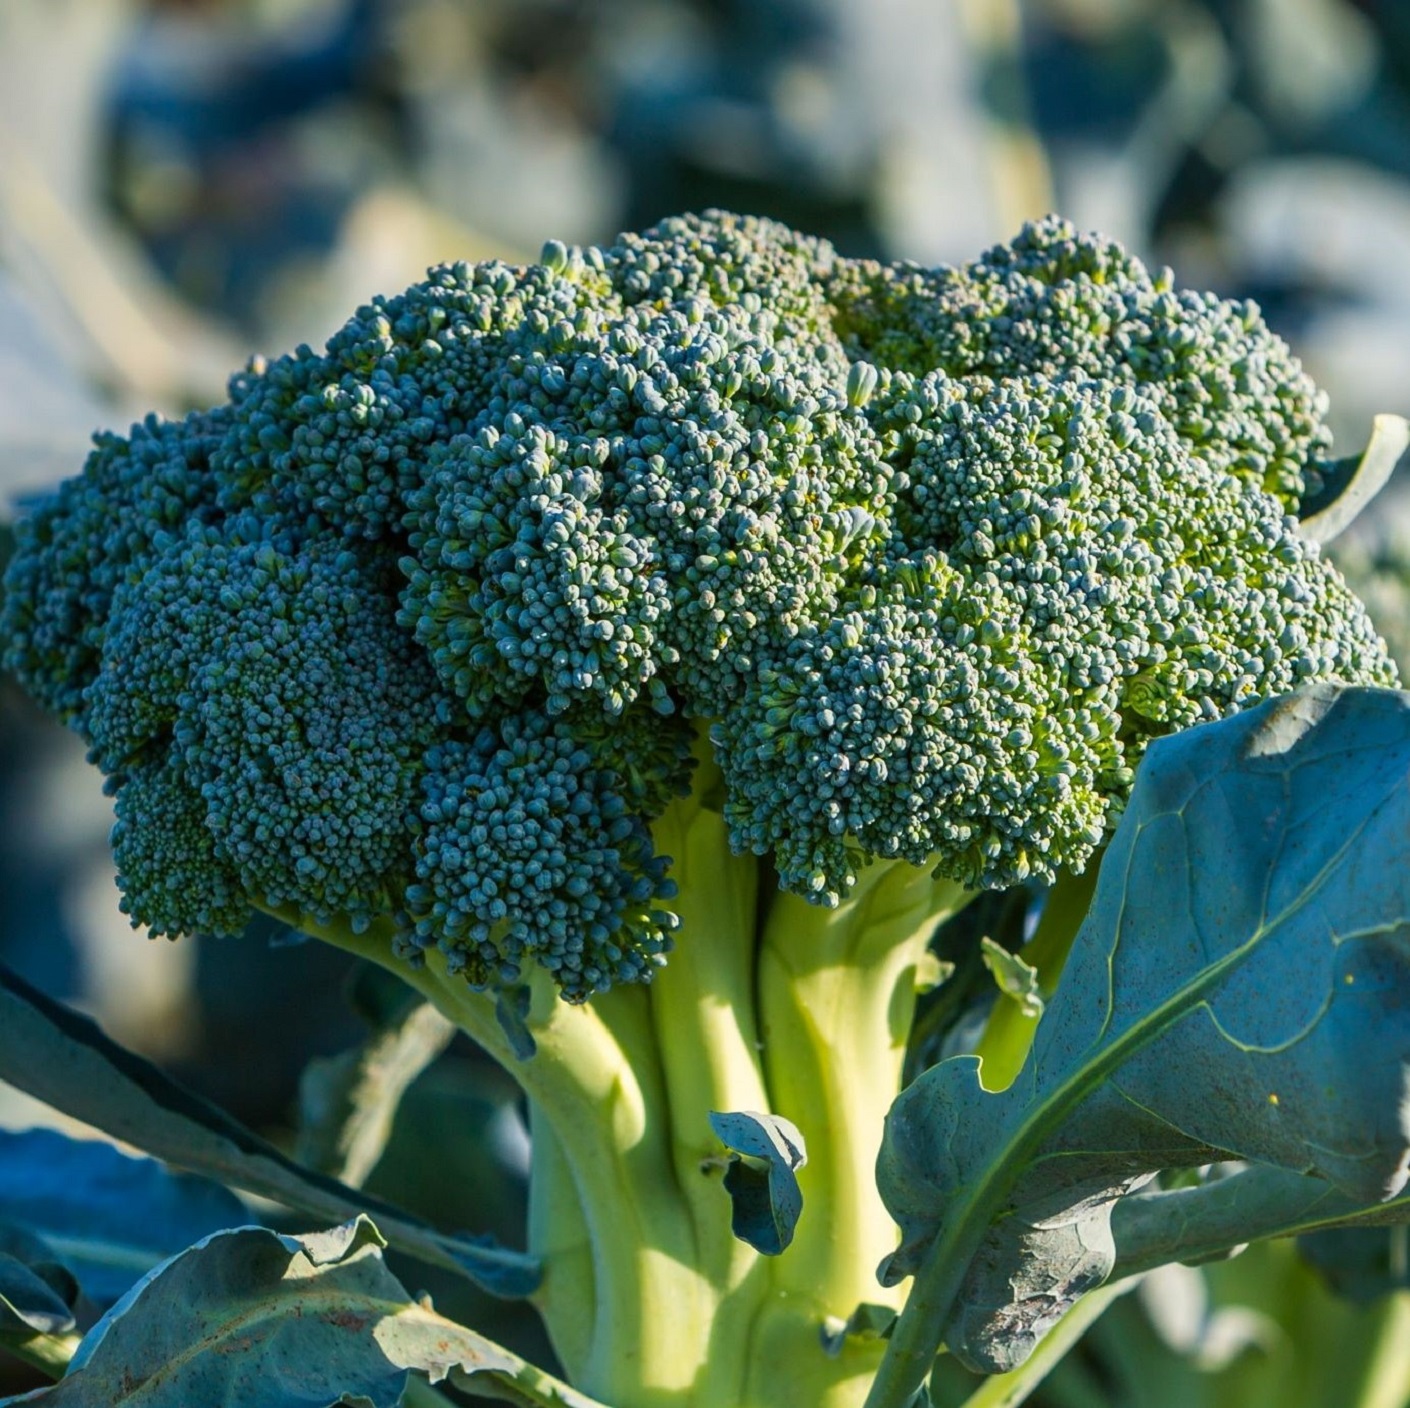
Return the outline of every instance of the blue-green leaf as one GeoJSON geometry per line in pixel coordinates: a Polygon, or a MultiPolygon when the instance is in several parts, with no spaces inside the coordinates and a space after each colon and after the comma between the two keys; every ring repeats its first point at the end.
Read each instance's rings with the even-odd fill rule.
{"type": "Polygon", "coordinates": [[[242,1202],[222,1186],[195,1176],[174,1174],[153,1160],[130,1157],[102,1141],[72,1139],[53,1130],[16,1132],[0,1131],[0,1225],[22,1228],[41,1239],[52,1257],[75,1275],[87,1297],[102,1308],[111,1304],[154,1265],[202,1236],[249,1220],[242,1202]]]}
{"type": "Polygon", "coordinates": [[[735,1236],[765,1255],[778,1255],[790,1245],[802,1210],[802,1196],[795,1173],[807,1160],[803,1137],[795,1125],[781,1116],[752,1112],[709,1113],[712,1130],[733,1154],[723,1184],[733,1203],[732,1229],[735,1236]]]}
{"type": "Polygon", "coordinates": [[[426,1302],[413,1301],[382,1261],[383,1240],[369,1219],[360,1218],[326,1232],[291,1237],[254,1226],[217,1233],[163,1263],[130,1290],[82,1340],[62,1381],[14,1401],[54,1408],[331,1408],[338,1403],[397,1408],[411,1371],[473,1389],[484,1375],[494,1395],[522,1405],[601,1408],[487,1339],[437,1314],[426,1302]]]}
{"type": "Polygon", "coordinates": [[[1114,1209],[1112,1223],[1118,1254],[1113,1276],[1132,1276],[1173,1260],[1195,1263],[1225,1258],[1243,1244],[1264,1239],[1293,1236],[1339,1227],[1389,1228],[1410,1223],[1410,1194],[1404,1190],[1394,1199],[1369,1204],[1342,1193],[1324,1179],[1264,1165],[1252,1165],[1212,1182],[1178,1189],[1146,1190],[1121,1200],[1114,1209]]]}
{"type": "Polygon", "coordinates": [[[528,984],[521,983],[497,990],[495,997],[495,1016],[515,1058],[520,1061],[527,1061],[536,1054],[537,1044],[528,1024],[531,996],[528,984]]]}
{"type": "Polygon", "coordinates": [[[966,1364],[998,1373],[1023,1361],[1051,1322],[1112,1270],[1112,1205],[1159,1170],[1234,1156],[1289,1171],[1295,1191],[1309,1174],[1362,1205],[1388,1199],[1404,1186],[1410,1146],[1405,1110],[1405,1067],[1410,1058],[1410,694],[1319,685],[1289,698],[1153,743],[1101,870],[1096,894],[1027,1062],[1009,1091],[992,1095],[981,1088],[974,1058],[953,1058],[926,1072],[892,1107],[879,1169],[880,1191],[904,1232],[901,1248],[882,1267],[887,1282],[918,1274],[873,1402],[895,1402],[943,1336],[966,1364]]]}
{"type": "Polygon", "coordinates": [[[1355,1302],[1368,1303],[1392,1292],[1410,1289],[1410,1227],[1403,1224],[1391,1227],[1348,1227],[1332,1228],[1306,1234],[1298,1239],[1298,1249],[1303,1258],[1315,1268],[1333,1291],[1355,1302]]]}
{"type": "Polygon", "coordinates": [[[55,1281],[63,1272],[42,1243],[17,1231],[0,1226],[0,1343],[7,1337],[63,1333],[73,1328],[74,1320],[71,1309],[76,1286],[55,1281]]]}
{"type": "Polygon", "coordinates": [[[403,1211],[300,1166],[216,1107],[185,1089],[148,1062],[109,1039],[91,1021],[47,997],[0,964],[0,1077],[57,1109],[169,1162],[320,1217],[345,1219],[363,1211],[374,1215],[394,1246],[425,1261],[467,1275],[490,1292],[508,1297],[532,1294],[542,1271],[536,1257],[498,1245],[492,1238],[443,1234],[403,1211]]]}

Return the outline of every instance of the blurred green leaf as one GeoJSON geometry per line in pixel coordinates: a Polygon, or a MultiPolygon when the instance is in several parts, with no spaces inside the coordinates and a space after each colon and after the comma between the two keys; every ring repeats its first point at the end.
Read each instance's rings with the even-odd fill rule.
{"type": "Polygon", "coordinates": [[[1304,1235],[1298,1239],[1298,1251],[1336,1293],[1358,1303],[1368,1303],[1394,1291],[1410,1289],[1410,1227],[1403,1224],[1393,1227],[1351,1227],[1327,1229],[1304,1235]]]}
{"type": "Polygon", "coordinates": [[[393,1246],[432,1264],[459,1271],[497,1295],[529,1295],[539,1283],[538,1260],[485,1239],[443,1234],[398,1209],[301,1167],[217,1108],[178,1085],[154,1066],[111,1041],[92,1022],[51,1000],[0,964],[0,1077],[57,1109],[164,1160],[318,1216],[349,1217],[365,1211],[375,1214],[393,1246]]]}
{"type": "MultiPolygon", "coordinates": [[[[46,1334],[62,1333],[73,1328],[75,1323],[69,1302],[41,1272],[44,1263],[33,1263],[0,1250],[0,1346],[8,1339],[37,1333],[46,1334]]],[[[6,1229],[0,1229],[0,1249],[9,1242],[6,1229]]]]}
{"type": "Polygon", "coordinates": [[[16,1133],[0,1130],[0,1228],[8,1225],[38,1237],[51,1255],[74,1275],[88,1299],[101,1307],[109,1306],[152,1266],[204,1235],[248,1221],[244,1204],[224,1187],[202,1178],[174,1174],[153,1160],[133,1158],[98,1140],[75,1140],[55,1131],[39,1129],[16,1133]]]}
{"type": "Polygon", "coordinates": [[[1410,441],[1410,423],[1398,415],[1382,414],[1374,418],[1371,436],[1362,454],[1319,466],[1319,485],[1299,506],[1300,529],[1304,534],[1322,544],[1330,541],[1345,529],[1387,482],[1410,441]]]}
{"type": "Polygon", "coordinates": [[[446,1049],[455,1033],[454,1025],[405,985],[370,965],[362,967],[355,978],[354,1003],[375,1028],[364,1043],[337,1056],[315,1060],[306,1067],[300,1082],[300,1125],[296,1155],[301,1164],[360,1188],[377,1164],[388,1144],[397,1110],[409,1085],[446,1049]]]}

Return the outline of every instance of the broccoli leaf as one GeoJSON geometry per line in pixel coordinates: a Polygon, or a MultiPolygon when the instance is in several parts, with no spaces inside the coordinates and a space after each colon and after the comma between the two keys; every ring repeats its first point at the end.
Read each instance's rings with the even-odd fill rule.
{"type": "Polygon", "coordinates": [[[1410,1239],[1410,1229],[1403,1224],[1393,1227],[1348,1227],[1327,1229],[1307,1234],[1298,1239],[1300,1256],[1318,1271],[1330,1289],[1340,1296],[1361,1304],[1368,1304],[1392,1292],[1410,1288],[1410,1265],[1407,1261],[1407,1243],[1410,1239]]]}
{"type": "Polygon", "coordinates": [[[394,1408],[402,1401],[410,1370],[466,1388],[482,1374],[494,1381],[495,1395],[523,1405],[597,1406],[487,1339],[437,1314],[427,1303],[413,1301],[382,1261],[383,1239],[365,1216],[329,1230],[295,1237],[252,1226],[213,1234],[159,1266],[132,1289],[84,1338],[61,1382],[11,1402],[42,1403],[48,1408],[81,1408],[98,1403],[163,1408],[242,1406],[246,1408],[327,1408],[340,1402],[394,1408]]]}
{"type": "Polygon", "coordinates": [[[1406,1182],[1405,1063],[1410,1057],[1410,873],[1403,861],[1410,820],[1410,694],[1321,685],[1153,744],[1101,871],[1093,902],[1023,1071],[1002,1095],[982,1091],[974,1057],[949,1059],[924,1074],[892,1107],[878,1170],[882,1196],[903,1230],[903,1244],[882,1266],[887,1283],[915,1273],[918,1280],[893,1340],[888,1387],[870,1402],[903,1402],[901,1362],[924,1364],[942,1335],[965,1363],[995,1373],[1019,1364],[1063,1311],[1110,1273],[1115,1257],[1110,1223],[1113,1204],[1157,1170],[1234,1157],[1317,1177],[1363,1205],[1392,1198],[1406,1182]]]}
{"type": "Polygon", "coordinates": [[[531,1295],[540,1280],[538,1259],[485,1238],[445,1235],[399,1209],[299,1166],[217,1107],[185,1089],[148,1062],[109,1039],[91,1021],[56,1003],[0,964],[0,1077],[57,1109],[171,1163],[317,1216],[347,1218],[366,1211],[375,1215],[398,1250],[468,1276],[494,1295],[531,1295]]]}
{"type": "Polygon", "coordinates": [[[790,1245],[804,1204],[795,1171],[808,1159],[802,1134],[792,1122],[781,1116],[749,1112],[709,1113],[711,1128],[733,1154],[723,1183],[733,1202],[733,1235],[765,1255],[778,1255],[790,1245]]]}
{"type": "Polygon", "coordinates": [[[1227,1257],[1246,1243],[1275,1237],[1300,1236],[1336,1228],[1394,1228],[1410,1224],[1410,1194],[1404,1190],[1393,1199],[1367,1204],[1339,1191],[1325,1180],[1274,1167],[1254,1165],[1209,1183],[1178,1189],[1144,1191],[1122,1200],[1114,1210],[1112,1222],[1117,1248],[1116,1276],[1130,1276],[1174,1260],[1195,1263],[1227,1257]]]}
{"type": "Polygon", "coordinates": [[[1010,951],[985,935],[981,941],[982,960],[993,976],[1001,994],[1015,1002],[1024,1016],[1036,1019],[1042,1015],[1045,1003],[1037,969],[1025,961],[1021,955],[1010,951]]]}
{"type": "Polygon", "coordinates": [[[456,1028],[430,1004],[386,971],[365,964],[355,979],[353,1001],[375,1029],[364,1042],[335,1056],[315,1059],[305,1068],[300,1081],[300,1128],[296,1149],[298,1161],[353,1187],[361,1187],[378,1163],[387,1146],[400,1102],[413,1081],[444,1052],[456,1028]]]}
{"type": "Polygon", "coordinates": [[[1320,483],[1314,492],[1306,494],[1299,505],[1298,515],[1302,533],[1320,543],[1326,543],[1344,531],[1389,479],[1410,441],[1410,423],[1398,415],[1381,414],[1374,417],[1371,436],[1362,454],[1319,466],[1320,483]]]}
{"type": "Polygon", "coordinates": [[[6,1339],[37,1334],[59,1334],[71,1330],[75,1324],[72,1308],[79,1288],[45,1243],[25,1231],[0,1225],[0,1346],[6,1339]]]}
{"type": "MultiPolygon", "coordinates": [[[[102,1141],[73,1139],[53,1130],[35,1129],[17,1133],[0,1130],[0,1239],[8,1227],[27,1233],[48,1248],[49,1260],[60,1264],[76,1278],[86,1297],[101,1309],[111,1305],[154,1265],[208,1233],[245,1222],[248,1214],[240,1199],[217,1183],[189,1175],[175,1174],[153,1160],[132,1157],[102,1141]]],[[[12,1250],[0,1240],[1,1252],[12,1250]]]]}

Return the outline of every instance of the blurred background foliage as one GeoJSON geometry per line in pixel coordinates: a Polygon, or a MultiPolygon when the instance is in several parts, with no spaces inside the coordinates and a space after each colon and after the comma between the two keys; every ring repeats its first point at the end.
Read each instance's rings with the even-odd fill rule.
{"type": "MultiPolygon", "coordinates": [[[[533,259],[546,237],[596,242],[678,211],[715,205],[768,214],[833,239],[845,253],[935,263],[968,258],[1049,208],[1116,237],[1187,284],[1255,297],[1330,394],[1342,453],[1359,450],[1375,411],[1410,413],[1410,4],[1403,0],[0,0],[0,520],[78,468],[93,429],[220,400],[226,375],[252,354],[323,341],[368,294],[399,289],[440,259],[533,259]]],[[[118,912],[107,848],[108,808],[75,740],[46,723],[0,678],[0,957],[285,1146],[317,1152],[300,1120],[299,1073],[312,1058],[332,1058],[388,1020],[339,956],[262,927],[236,943],[142,944],[118,912]]],[[[1035,1400],[1055,1408],[1251,1408],[1266,1404],[1400,1408],[1410,1341],[1406,1246],[1386,1236],[1348,1244],[1260,1248],[1215,1268],[1168,1268],[1116,1303],[1035,1400]]],[[[412,1084],[370,1186],[440,1222],[521,1239],[527,1137],[506,1083],[457,1040],[412,1084]]],[[[1339,550],[1403,662],[1410,664],[1410,498],[1396,485],[1339,550]]],[[[544,1353],[531,1315],[428,1282],[448,1310],[529,1353],[544,1353]]],[[[0,1086],[0,1126],[18,1128],[53,1116],[0,1086]]],[[[940,990],[938,1030],[978,988],[964,972],[940,990]]],[[[994,932],[1021,941],[1023,911],[973,909],[994,932]]],[[[0,1393],[25,1381],[0,1361],[0,1393]]],[[[957,1369],[941,1393],[967,1390],[957,1369]]]]}

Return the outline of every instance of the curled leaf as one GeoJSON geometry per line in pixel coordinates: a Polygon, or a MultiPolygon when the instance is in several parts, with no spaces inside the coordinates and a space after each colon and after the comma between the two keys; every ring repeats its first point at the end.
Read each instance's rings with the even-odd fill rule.
{"type": "Polygon", "coordinates": [[[1028,963],[1018,954],[1010,951],[986,935],[981,941],[982,960],[993,976],[1002,995],[1017,1003],[1023,1016],[1036,1019],[1042,1015],[1045,1004],[1037,969],[1028,963]]]}
{"type": "Polygon", "coordinates": [[[1319,486],[1300,503],[1298,515],[1303,535],[1325,544],[1343,532],[1389,479],[1410,441],[1410,423],[1398,415],[1382,414],[1374,417],[1371,436],[1362,454],[1319,466],[1319,486]]]}
{"type": "Polygon", "coordinates": [[[327,1408],[340,1402],[370,1408],[398,1408],[412,1371],[467,1387],[478,1387],[520,1405],[602,1408],[490,1341],[411,1299],[382,1261],[383,1240],[369,1219],[360,1217],[329,1231],[293,1236],[253,1226],[216,1233],[166,1261],[133,1287],[84,1338],[60,1382],[21,1399],[51,1408],[192,1408],[327,1408]]]}
{"type": "Polygon", "coordinates": [[[733,1203],[732,1233],[764,1255],[778,1255],[790,1245],[802,1210],[802,1196],[795,1173],[807,1160],[803,1137],[795,1125],[782,1116],[749,1112],[709,1113],[711,1128],[733,1154],[723,1184],[733,1203]]]}

